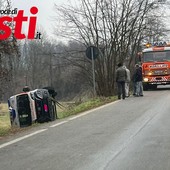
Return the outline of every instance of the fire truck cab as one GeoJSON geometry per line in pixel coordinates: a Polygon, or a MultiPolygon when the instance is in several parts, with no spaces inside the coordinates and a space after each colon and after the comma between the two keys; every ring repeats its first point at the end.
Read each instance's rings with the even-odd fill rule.
{"type": "Polygon", "coordinates": [[[156,43],[152,45],[151,44],[147,44],[146,47],[148,48],[143,49],[143,50],[140,56],[141,58],[142,66],[143,82],[143,86],[144,90],[152,89],[156,89],[157,87],[157,85],[163,85],[170,84],[170,44],[168,44],[164,42],[162,44],[162,42],[160,43],[156,43]]]}

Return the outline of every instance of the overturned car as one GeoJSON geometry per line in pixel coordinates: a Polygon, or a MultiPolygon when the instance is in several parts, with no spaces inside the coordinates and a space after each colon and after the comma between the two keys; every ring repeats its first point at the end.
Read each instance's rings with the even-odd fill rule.
{"type": "Polygon", "coordinates": [[[36,89],[31,91],[27,91],[27,90],[22,93],[12,96],[8,99],[8,105],[9,109],[11,126],[25,127],[28,126],[33,125],[31,124],[35,122],[42,123],[50,121],[53,121],[57,119],[57,113],[55,97],[56,93],[56,91],[54,95],[54,92],[44,88],[45,89],[36,89]]]}

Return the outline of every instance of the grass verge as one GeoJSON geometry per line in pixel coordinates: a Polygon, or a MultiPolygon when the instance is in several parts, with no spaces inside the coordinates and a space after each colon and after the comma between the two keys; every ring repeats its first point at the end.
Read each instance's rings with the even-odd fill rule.
{"type": "Polygon", "coordinates": [[[3,136],[7,134],[10,130],[11,129],[9,116],[8,112],[8,108],[7,104],[3,103],[1,103],[0,106],[0,136],[3,136]]]}
{"type": "Polygon", "coordinates": [[[95,108],[103,105],[114,101],[117,100],[117,97],[113,96],[114,97],[100,98],[99,97],[97,98],[91,99],[85,102],[79,103],[75,103],[77,102],[70,104],[68,103],[64,104],[65,108],[61,110],[61,108],[58,112],[58,115],[59,119],[67,117],[73,115],[95,108]]]}

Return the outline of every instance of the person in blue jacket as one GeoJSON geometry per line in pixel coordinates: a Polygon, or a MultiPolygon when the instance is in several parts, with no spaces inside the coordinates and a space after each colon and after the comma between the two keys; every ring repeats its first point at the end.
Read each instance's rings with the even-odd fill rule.
{"type": "Polygon", "coordinates": [[[138,65],[140,64],[136,64],[135,66],[136,68],[134,76],[134,80],[136,85],[136,92],[135,96],[139,97],[137,96],[143,96],[143,87],[142,82],[143,78],[142,73],[142,67],[138,65]]]}

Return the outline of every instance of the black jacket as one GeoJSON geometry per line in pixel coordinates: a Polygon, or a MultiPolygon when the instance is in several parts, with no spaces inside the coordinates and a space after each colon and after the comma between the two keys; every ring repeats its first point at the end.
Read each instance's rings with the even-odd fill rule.
{"type": "Polygon", "coordinates": [[[134,76],[134,81],[137,82],[142,81],[143,80],[142,73],[142,69],[143,68],[140,67],[136,68],[136,70],[134,76]]]}

